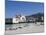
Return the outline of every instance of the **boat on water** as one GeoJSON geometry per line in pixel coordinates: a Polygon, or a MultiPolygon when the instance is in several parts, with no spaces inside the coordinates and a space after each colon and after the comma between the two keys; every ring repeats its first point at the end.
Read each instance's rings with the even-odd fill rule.
{"type": "Polygon", "coordinates": [[[17,15],[15,16],[17,17],[14,17],[12,22],[15,23],[21,23],[26,22],[26,17],[25,16],[17,15]]]}

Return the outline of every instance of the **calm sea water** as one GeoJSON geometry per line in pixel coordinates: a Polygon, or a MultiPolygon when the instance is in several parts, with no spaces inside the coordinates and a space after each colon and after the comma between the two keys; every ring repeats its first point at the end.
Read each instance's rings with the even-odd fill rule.
{"type": "Polygon", "coordinates": [[[7,24],[5,25],[5,29],[9,29],[9,28],[13,29],[14,28],[15,29],[19,27],[25,27],[31,25],[31,23],[21,23],[19,24],[7,24]]]}
{"type": "MultiPolygon", "coordinates": [[[[11,29],[22,28],[23,27],[32,26],[36,25],[34,26],[39,26],[40,24],[39,22],[38,24],[32,23],[19,23],[21,24],[17,23],[19,24],[6,24],[5,27],[6,30],[11,29]]],[[[44,24],[43,22],[42,24],[44,24]]]]}

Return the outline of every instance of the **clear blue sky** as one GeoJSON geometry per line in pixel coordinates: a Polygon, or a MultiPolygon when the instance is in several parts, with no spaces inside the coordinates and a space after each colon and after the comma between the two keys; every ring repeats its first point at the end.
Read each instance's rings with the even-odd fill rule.
{"type": "Polygon", "coordinates": [[[33,2],[26,2],[14,1],[6,1],[5,4],[5,14],[6,18],[11,18],[15,16],[16,14],[20,14],[21,13],[23,15],[31,15],[36,13],[40,13],[38,12],[42,13],[44,9],[44,4],[43,3],[33,2]]]}

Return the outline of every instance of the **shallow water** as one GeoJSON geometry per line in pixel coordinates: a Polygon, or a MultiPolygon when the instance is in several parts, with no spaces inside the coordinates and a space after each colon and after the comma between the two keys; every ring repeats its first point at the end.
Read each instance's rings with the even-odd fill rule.
{"type": "Polygon", "coordinates": [[[19,27],[25,27],[30,25],[32,23],[21,23],[19,24],[7,24],[5,25],[5,29],[13,28],[12,29],[14,28],[15,29],[19,27]]]}
{"type": "Polygon", "coordinates": [[[19,24],[10,24],[6,25],[6,29],[8,30],[5,31],[5,35],[12,35],[19,34],[23,34],[26,33],[24,34],[29,33],[40,33],[44,32],[44,25],[40,25],[39,23],[35,24],[36,23],[23,23],[19,24]],[[11,31],[11,29],[12,29],[12,30],[11,31]]]}
{"type": "Polygon", "coordinates": [[[17,30],[16,29],[25,27],[32,26],[40,26],[40,23],[34,24],[36,23],[20,23],[16,24],[6,24],[5,26],[5,30],[15,30],[13,29],[17,30]]]}

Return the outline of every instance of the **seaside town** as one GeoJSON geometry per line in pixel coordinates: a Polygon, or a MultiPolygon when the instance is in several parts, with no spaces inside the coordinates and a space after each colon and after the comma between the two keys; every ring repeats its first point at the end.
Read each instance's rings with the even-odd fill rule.
{"type": "Polygon", "coordinates": [[[9,24],[20,23],[30,23],[28,22],[32,23],[31,22],[37,23],[35,22],[44,22],[44,14],[42,13],[38,13],[33,15],[28,16],[24,16],[20,14],[16,15],[16,17],[12,18],[8,18],[4,19],[7,21],[4,23],[9,24]]]}
{"type": "Polygon", "coordinates": [[[17,15],[15,16],[17,17],[12,18],[8,18],[4,19],[7,21],[4,23],[9,24],[15,24],[26,23],[32,23],[37,24],[37,22],[42,22],[39,24],[43,25],[44,23],[44,14],[42,13],[38,13],[30,16],[22,16],[21,14],[17,15]]]}

